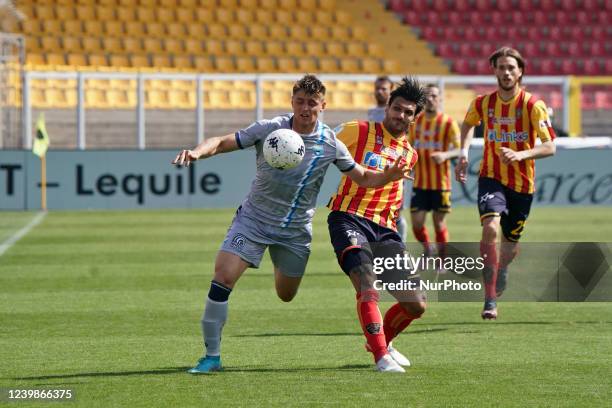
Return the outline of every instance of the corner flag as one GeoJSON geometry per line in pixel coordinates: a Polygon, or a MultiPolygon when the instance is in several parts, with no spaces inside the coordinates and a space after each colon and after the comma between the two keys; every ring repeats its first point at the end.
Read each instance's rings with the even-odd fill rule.
{"type": "Polygon", "coordinates": [[[49,138],[46,130],[44,114],[42,112],[37,121],[36,130],[36,134],[33,145],[32,152],[41,158],[43,158],[45,155],[49,145],[49,138]]]}

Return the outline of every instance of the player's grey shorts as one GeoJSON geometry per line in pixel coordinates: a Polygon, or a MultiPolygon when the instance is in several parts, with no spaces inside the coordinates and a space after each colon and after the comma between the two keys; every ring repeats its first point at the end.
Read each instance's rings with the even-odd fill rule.
{"type": "Polygon", "coordinates": [[[300,228],[281,228],[264,223],[246,215],[243,210],[239,208],[228,231],[225,239],[220,249],[238,256],[253,267],[258,268],[267,246],[273,263],[286,277],[303,277],[310,252],[310,247],[312,236],[310,223],[300,228]]]}

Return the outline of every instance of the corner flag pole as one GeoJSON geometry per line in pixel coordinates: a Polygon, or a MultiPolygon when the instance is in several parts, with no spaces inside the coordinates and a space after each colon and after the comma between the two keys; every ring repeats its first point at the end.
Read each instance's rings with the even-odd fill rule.
{"type": "Polygon", "coordinates": [[[44,115],[42,112],[37,121],[37,126],[36,133],[32,149],[33,154],[39,156],[41,163],[41,209],[45,212],[47,209],[46,190],[47,186],[46,179],[46,154],[49,144],[49,138],[46,129],[44,115]]]}
{"type": "Polygon", "coordinates": [[[46,155],[45,155],[41,157],[41,207],[42,211],[46,211],[47,209],[47,205],[46,190],[47,186],[46,179],[46,155]]]}

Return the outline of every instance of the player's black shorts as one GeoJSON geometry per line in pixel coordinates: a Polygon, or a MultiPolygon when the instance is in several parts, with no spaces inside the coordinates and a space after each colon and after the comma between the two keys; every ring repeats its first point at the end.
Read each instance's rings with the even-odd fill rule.
{"type": "Polygon", "coordinates": [[[505,186],[495,179],[480,177],[478,183],[478,205],[481,221],[486,217],[499,215],[503,234],[509,241],[518,242],[524,229],[525,224],[529,214],[533,198],[532,194],[519,193],[505,186]]]}
{"type": "Polygon", "coordinates": [[[410,204],[410,212],[427,211],[450,212],[451,208],[451,192],[448,190],[427,190],[413,187],[410,204]]]}
{"type": "Polygon", "coordinates": [[[328,224],[331,242],[334,248],[338,262],[344,272],[348,275],[355,267],[366,264],[373,265],[373,256],[392,256],[392,254],[404,254],[405,246],[397,232],[373,222],[365,218],[341,211],[332,211],[328,217],[328,224]],[[375,255],[372,251],[380,252],[375,255]],[[384,255],[379,254],[382,250],[384,255]],[[352,252],[351,256],[346,255],[352,252]]]}

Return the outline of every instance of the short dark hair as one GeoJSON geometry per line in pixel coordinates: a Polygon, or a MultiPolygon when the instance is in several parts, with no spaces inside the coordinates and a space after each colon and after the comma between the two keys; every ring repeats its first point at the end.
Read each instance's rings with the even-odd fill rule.
{"type": "Polygon", "coordinates": [[[416,110],[415,115],[418,115],[424,108],[426,100],[426,90],[415,77],[409,76],[405,76],[399,84],[397,88],[392,90],[388,104],[390,106],[395,98],[400,97],[408,101],[414,102],[416,105],[416,110]]]}
{"type": "Polygon", "coordinates": [[[525,72],[525,60],[521,55],[518,50],[507,46],[503,46],[492,53],[489,58],[489,62],[492,67],[496,68],[497,64],[497,60],[501,57],[510,57],[515,58],[517,62],[522,71],[521,79],[525,72]]]}
{"type": "Polygon", "coordinates": [[[390,89],[393,90],[395,85],[388,75],[381,75],[376,78],[375,83],[378,82],[388,82],[390,85],[390,89]]]}
{"type": "Polygon", "coordinates": [[[293,89],[293,95],[295,95],[298,91],[302,90],[308,95],[318,95],[324,96],[326,92],[326,88],[320,80],[316,76],[311,74],[307,74],[294,84],[293,89]]]}

